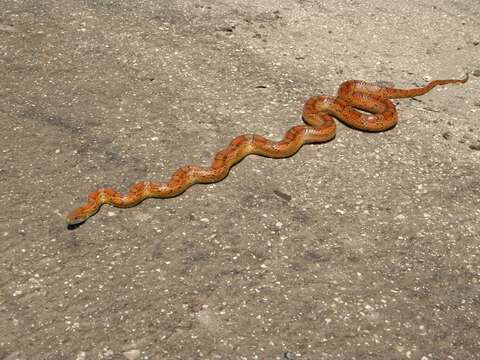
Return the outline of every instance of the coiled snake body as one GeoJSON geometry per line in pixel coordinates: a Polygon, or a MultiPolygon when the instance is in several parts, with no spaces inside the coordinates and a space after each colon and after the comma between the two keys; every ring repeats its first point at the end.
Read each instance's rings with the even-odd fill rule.
{"type": "Polygon", "coordinates": [[[397,122],[397,114],[395,105],[388,99],[413,97],[425,94],[438,85],[453,83],[464,83],[468,80],[468,76],[462,79],[434,80],[422,87],[407,89],[400,89],[384,87],[356,80],[350,80],[341,84],[336,97],[318,96],[308,99],[304,105],[303,120],[308,125],[298,125],[291,128],[287,131],[282,140],[275,142],[255,134],[239,136],[233,139],[227,147],[215,154],[211,167],[186,166],[176,170],[169,181],[165,184],[150,182],[139,182],[133,185],[124,196],[111,188],[105,188],[97,190],[89,195],[86,204],[70,212],[66,217],[67,225],[73,225],[80,224],[97,212],[104,203],[123,208],[135,206],[147,198],[165,198],[177,196],[196,183],[212,183],[220,181],[228,175],[230,168],[248,155],[253,154],[273,158],[284,158],[295,154],[304,144],[326,142],[334,138],[336,130],[334,117],[354,128],[366,131],[378,132],[393,128],[397,122]],[[364,110],[370,114],[362,113],[356,109],[364,110]]]}

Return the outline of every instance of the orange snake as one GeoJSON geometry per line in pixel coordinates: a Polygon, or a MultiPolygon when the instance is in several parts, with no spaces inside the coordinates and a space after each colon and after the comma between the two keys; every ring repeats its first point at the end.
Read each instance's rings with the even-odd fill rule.
{"type": "Polygon", "coordinates": [[[282,140],[275,142],[255,134],[241,135],[233,139],[226,148],[216,153],[210,167],[186,166],[175,171],[168,183],[163,184],[152,182],[139,182],[133,185],[125,195],[120,194],[111,188],[100,189],[90,194],[86,203],[69,213],[66,217],[67,225],[72,226],[80,224],[97,212],[104,203],[123,208],[135,206],[147,198],[165,198],[177,196],[196,183],[214,183],[220,181],[228,175],[230,168],[248,155],[253,154],[273,158],[284,158],[295,154],[304,144],[326,142],[334,138],[336,131],[334,117],[354,128],[372,132],[380,132],[394,127],[397,122],[397,113],[394,103],[387,99],[412,97],[425,94],[438,85],[453,83],[465,83],[468,79],[468,75],[463,79],[434,80],[422,87],[410,89],[399,89],[383,87],[357,80],[350,80],[342,83],[335,98],[324,96],[312,97],[306,101],[303,112],[303,120],[308,125],[298,125],[291,128],[287,131],[282,140]],[[363,113],[355,109],[362,109],[370,114],[363,113]]]}

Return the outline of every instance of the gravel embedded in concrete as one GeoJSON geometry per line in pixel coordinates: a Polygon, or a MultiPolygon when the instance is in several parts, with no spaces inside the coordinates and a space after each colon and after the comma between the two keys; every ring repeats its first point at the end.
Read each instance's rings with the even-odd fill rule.
{"type": "Polygon", "coordinates": [[[405,1],[191,1],[32,0],[3,2],[0,20],[0,201],[0,359],[296,359],[476,359],[479,353],[480,207],[480,88],[479,3],[475,0],[449,2],[405,1]],[[393,130],[377,134],[358,132],[339,123],[336,139],[326,144],[304,146],[294,157],[278,160],[250,156],[233,168],[226,180],[214,185],[196,185],[174,200],[148,200],[131,210],[106,207],[82,226],[68,231],[63,215],[85,201],[88,193],[106,185],[123,191],[138,180],[166,180],[175,169],[186,164],[209,164],[213,155],[238,134],[255,133],[278,140],[289,127],[299,123],[304,100],[313,95],[333,94],[346,79],[359,79],[401,87],[419,86],[432,79],[462,77],[467,69],[472,75],[466,84],[441,87],[417,99],[398,99],[399,124],[393,130]]]}

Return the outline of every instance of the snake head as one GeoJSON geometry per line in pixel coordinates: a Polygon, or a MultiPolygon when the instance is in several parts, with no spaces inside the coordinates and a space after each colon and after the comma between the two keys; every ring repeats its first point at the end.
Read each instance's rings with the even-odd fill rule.
{"type": "Polygon", "coordinates": [[[99,207],[95,207],[89,206],[89,204],[86,205],[75,209],[66,215],[66,222],[69,228],[70,227],[74,227],[79,225],[86,221],[89,217],[93,215],[98,211],[99,207]]]}
{"type": "Polygon", "coordinates": [[[72,226],[79,225],[87,220],[86,219],[86,218],[76,210],[79,210],[77,209],[71,212],[72,213],[67,214],[66,218],[66,222],[68,226],[72,226]]]}

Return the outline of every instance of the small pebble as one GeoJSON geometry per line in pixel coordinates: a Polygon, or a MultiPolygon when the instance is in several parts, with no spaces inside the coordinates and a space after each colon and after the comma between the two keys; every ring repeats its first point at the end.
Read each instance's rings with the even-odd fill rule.
{"type": "Polygon", "coordinates": [[[278,190],[274,190],[273,193],[279,197],[287,201],[291,201],[292,197],[290,195],[278,190]]]}
{"type": "Polygon", "coordinates": [[[4,32],[11,33],[18,32],[18,29],[14,26],[6,24],[0,24],[0,32],[4,32]]]}
{"type": "Polygon", "coordinates": [[[129,360],[135,360],[139,359],[140,355],[140,351],[136,349],[131,349],[133,350],[126,351],[122,353],[125,358],[129,360]]]}
{"type": "Polygon", "coordinates": [[[86,352],[82,351],[78,353],[76,357],[76,360],[85,360],[86,358],[86,352]]]}
{"type": "Polygon", "coordinates": [[[405,220],[406,217],[404,216],[406,215],[400,214],[394,217],[396,218],[393,219],[398,220],[405,220]]]}

